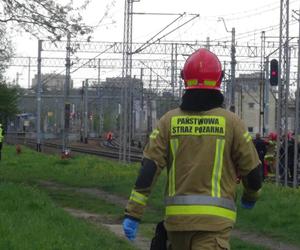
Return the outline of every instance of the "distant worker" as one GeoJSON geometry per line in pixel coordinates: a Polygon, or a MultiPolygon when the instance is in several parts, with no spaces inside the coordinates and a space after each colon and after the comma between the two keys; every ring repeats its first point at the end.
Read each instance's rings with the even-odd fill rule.
{"type": "Polygon", "coordinates": [[[255,139],[253,141],[254,145],[256,149],[260,160],[262,164],[261,167],[261,175],[264,181],[266,172],[264,169],[264,160],[266,153],[267,149],[266,147],[266,143],[261,137],[260,133],[257,133],[255,139]]]}
{"type": "Polygon", "coordinates": [[[277,135],[275,132],[271,132],[268,136],[268,139],[266,147],[265,162],[267,163],[268,171],[268,176],[274,176],[275,174],[275,165],[276,151],[277,135]]]}
{"type": "Polygon", "coordinates": [[[183,68],[182,75],[185,85],[185,90],[180,107],[166,113],[159,121],[157,126],[150,135],[150,139],[143,152],[143,159],[140,172],[125,209],[125,218],[123,222],[123,227],[125,234],[130,241],[135,239],[139,224],[146,206],[148,198],[157,179],[163,169],[167,167],[168,179],[165,196],[165,219],[164,224],[173,250],[194,250],[203,249],[210,250],[230,248],[229,243],[230,233],[236,220],[236,186],[237,172],[241,175],[244,188],[241,200],[242,207],[249,209],[253,208],[258,198],[260,189],[262,184],[260,176],[260,161],[251,138],[242,121],[233,113],[222,108],[224,98],[220,90],[223,73],[220,62],[216,55],[206,49],[199,49],[188,58],[183,68]]]}
{"type": "Polygon", "coordinates": [[[110,144],[112,144],[113,134],[111,131],[109,131],[106,136],[106,141],[110,144]]]}
{"type": "Polygon", "coordinates": [[[2,151],[4,136],[4,132],[1,122],[0,125],[0,161],[2,157],[2,151]]]}
{"type": "MultiPolygon", "coordinates": [[[[279,174],[282,181],[286,180],[285,179],[285,175],[287,171],[287,177],[288,181],[292,182],[294,177],[294,167],[295,141],[294,137],[290,131],[287,135],[287,170],[286,172],[285,166],[285,160],[286,156],[285,149],[285,145],[284,134],[282,137],[283,141],[280,146],[280,155],[279,174]]],[[[299,153],[299,148],[298,150],[298,155],[299,153]]]]}
{"type": "Polygon", "coordinates": [[[288,137],[288,170],[288,177],[289,181],[293,181],[294,177],[294,164],[295,146],[295,140],[291,132],[290,134],[289,132],[288,137]]]}

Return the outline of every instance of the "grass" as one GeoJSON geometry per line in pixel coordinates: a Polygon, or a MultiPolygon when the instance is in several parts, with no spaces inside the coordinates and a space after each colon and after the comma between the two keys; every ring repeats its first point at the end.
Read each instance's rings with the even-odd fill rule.
{"type": "Polygon", "coordinates": [[[49,196],[53,200],[54,200],[56,204],[62,207],[81,209],[86,211],[103,215],[107,220],[111,221],[115,221],[115,223],[119,223],[122,221],[123,217],[122,213],[124,208],[119,207],[114,204],[109,203],[104,200],[97,198],[93,196],[72,191],[58,190],[49,190],[45,189],[45,191],[49,196]]]}
{"type": "MultiPolygon", "coordinates": [[[[78,193],[73,191],[57,190],[46,190],[45,188],[45,192],[59,205],[63,207],[69,207],[74,208],[81,209],[85,211],[90,212],[101,214],[101,216],[106,223],[121,223],[123,216],[123,208],[117,206],[113,204],[108,203],[105,201],[90,195],[78,193]]],[[[145,215],[144,221],[141,224],[139,228],[139,232],[142,236],[150,239],[153,237],[155,230],[155,226],[157,222],[158,214],[153,212],[152,214],[148,212],[145,215]]],[[[261,247],[246,243],[240,240],[233,238],[231,242],[232,249],[251,250],[265,250],[266,248],[261,247]]]]}
{"type": "Polygon", "coordinates": [[[70,216],[61,209],[56,207],[46,194],[34,188],[19,184],[5,183],[0,183],[0,249],[11,250],[84,250],[89,249],[93,250],[100,249],[106,249],[111,250],[120,249],[133,250],[134,248],[126,242],[119,239],[103,228],[97,228],[83,221],[74,218],[70,216]]]}
{"type": "Polygon", "coordinates": [[[118,162],[108,160],[91,156],[78,156],[74,159],[66,160],[60,160],[58,155],[49,155],[41,154],[26,148],[22,147],[22,154],[16,156],[14,147],[5,145],[3,152],[3,159],[0,163],[0,166],[7,166],[4,168],[0,168],[1,177],[10,180],[20,182],[24,181],[33,183],[40,179],[47,180],[53,180],[74,186],[85,186],[94,187],[99,186],[106,190],[128,195],[138,170],[138,165],[132,166],[119,164],[118,162]]]}
{"type": "Polygon", "coordinates": [[[230,241],[231,249],[234,250],[267,250],[267,248],[259,246],[258,246],[251,244],[245,244],[245,242],[233,237],[232,237],[230,241]]]}
{"type": "Polygon", "coordinates": [[[237,227],[249,231],[258,232],[272,236],[273,238],[284,239],[286,242],[295,243],[300,246],[299,234],[300,230],[300,190],[291,188],[277,187],[272,184],[265,184],[262,191],[261,199],[257,203],[255,209],[249,211],[242,209],[238,209],[238,216],[237,227]]]}
{"type": "MultiPolygon", "coordinates": [[[[83,187],[99,187],[107,191],[120,195],[124,197],[128,197],[138,172],[139,164],[126,165],[92,156],[79,156],[73,159],[66,161],[62,161],[56,156],[51,156],[40,154],[28,149],[24,149],[22,155],[16,156],[13,147],[5,146],[3,154],[3,160],[0,164],[0,175],[3,180],[17,182],[24,182],[33,184],[40,180],[51,180],[69,185],[83,187]]],[[[260,201],[256,205],[254,209],[250,211],[241,209],[238,203],[238,217],[236,227],[243,230],[266,234],[285,242],[289,242],[300,246],[300,239],[298,235],[300,231],[300,198],[299,200],[300,191],[287,188],[283,188],[277,187],[271,184],[265,184],[263,190],[260,201]]],[[[119,215],[123,208],[110,208],[111,204],[106,208],[98,207],[97,203],[94,198],[81,196],[76,194],[77,198],[72,201],[72,196],[68,197],[70,194],[63,194],[63,198],[51,193],[49,195],[61,205],[68,204],[78,208],[83,207],[92,211],[99,212],[105,211],[108,209],[119,215]],[[90,199],[90,201],[84,201],[90,199]]],[[[159,180],[148,203],[160,212],[145,213],[144,223],[153,223],[163,218],[163,191],[166,178],[164,173],[159,180]]],[[[150,235],[153,230],[145,228],[145,235],[150,230],[150,235]]],[[[233,244],[239,244],[235,240],[233,244]]]]}
{"type": "MultiPolygon", "coordinates": [[[[127,165],[97,157],[91,156],[78,156],[74,159],[66,160],[60,160],[58,155],[44,155],[23,147],[22,154],[17,156],[13,146],[5,146],[3,153],[3,162],[0,161],[0,178],[6,180],[14,182],[24,182],[34,184],[40,180],[50,180],[69,185],[81,187],[99,187],[106,191],[118,194],[128,198],[139,169],[139,164],[127,165]]],[[[151,204],[163,212],[163,203],[162,205],[163,194],[162,190],[165,182],[165,178],[160,178],[151,198],[151,204]]]]}

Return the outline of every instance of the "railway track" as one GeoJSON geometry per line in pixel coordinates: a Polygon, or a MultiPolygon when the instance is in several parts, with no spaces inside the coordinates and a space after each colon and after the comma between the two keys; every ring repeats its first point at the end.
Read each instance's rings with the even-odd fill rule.
{"type": "MultiPolygon", "coordinates": [[[[105,149],[103,149],[103,143],[100,144],[98,149],[97,147],[86,144],[82,144],[82,146],[78,145],[70,145],[68,148],[73,152],[93,155],[110,158],[111,159],[119,159],[119,151],[116,145],[113,147],[105,147],[105,149]]],[[[36,141],[37,140],[18,136],[12,136],[8,135],[7,137],[6,135],[6,142],[10,144],[19,144],[28,146],[31,148],[36,149],[36,141]]],[[[58,152],[61,152],[62,146],[60,143],[54,142],[46,141],[42,143],[42,148],[48,148],[58,150],[58,152]]],[[[130,157],[130,161],[133,162],[140,162],[142,159],[142,155],[141,151],[140,151],[134,150],[136,151],[131,151],[130,157]]]]}
{"type": "MultiPolygon", "coordinates": [[[[75,143],[78,145],[72,145],[68,147],[72,152],[84,154],[94,155],[104,157],[111,159],[119,159],[119,147],[117,142],[115,141],[111,144],[106,144],[105,142],[98,139],[92,139],[94,145],[75,143]]],[[[27,146],[33,149],[36,149],[36,139],[25,138],[24,136],[11,136],[7,135],[6,138],[6,142],[10,144],[19,144],[27,146]]],[[[57,150],[57,154],[61,152],[62,146],[60,143],[54,142],[45,141],[42,145],[42,147],[47,153],[47,149],[52,149],[57,150]]],[[[141,162],[142,158],[142,151],[136,148],[132,148],[130,155],[130,162],[141,162]]],[[[275,177],[267,177],[266,180],[267,182],[276,183],[275,177]]],[[[292,187],[293,185],[292,181],[289,180],[287,185],[292,187]]],[[[300,178],[297,179],[298,186],[300,186],[300,178]]],[[[284,184],[283,180],[279,181],[284,184]]]]}

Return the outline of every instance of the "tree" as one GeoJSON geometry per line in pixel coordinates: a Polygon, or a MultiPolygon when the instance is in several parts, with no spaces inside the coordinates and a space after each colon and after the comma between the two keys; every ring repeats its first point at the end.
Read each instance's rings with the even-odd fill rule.
{"type": "Polygon", "coordinates": [[[13,53],[12,50],[12,46],[11,42],[6,35],[6,30],[4,25],[0,24],[0,64],[0,81],[4,80],[3,79],[3,72],[4,72],[11,57],[13,53]]]}
{"type": "Polygon", "coordinates": [[[74,36],[78,34],[83,35],[91,32],[91,28],[84,24],[80,12],[86,8],[90,1],[91,0],[84,0],[84,3],[78,7],[73,7],[74,5],[73,0],[70,0],[68,4],[62,5],[53,0],[0,0],[0,23],[4,24],[15,23],[22,29],[37,37],[46,36],[52,40],[59,40],[69,32],[74,36]]]}
{"type": "Polygon", "coordinates": [[[3,81],[1,82],[0,83],[0,123],[4,123],[6,122],[8,118],[12,117],[16,114],[18,113],[17,103],[18,99],[18,92],[17,88],[13,88],[9,87],[3,81]]]}

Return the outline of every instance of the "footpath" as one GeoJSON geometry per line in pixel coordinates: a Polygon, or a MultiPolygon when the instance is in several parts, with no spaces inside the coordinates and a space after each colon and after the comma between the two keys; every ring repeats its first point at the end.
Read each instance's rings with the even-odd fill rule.
{"type": "MultiPolygon", "coordinates": [[[[73,187],[48,181],[41,181],[37,184],[42,187],[50,190],[73,191],[79,193],[87,194],[106,201],[106,202],[120,206],[125,207],[128,199],[109,193],[97,188],[87,188],[73,187]]],[[[250,232],[242,231],[238,229],[233,229],[232,236],[241,240],[255,245],[262,246],[268,249],[273,250],[300,250],[300,247],[289,244],[284,243],[270,237],[260,234],[250,232]]],[[[103,226],[107,228],[116,235],[121,238],[125,238],[120,224],[115,224],[104,219],[100,214],[92,213],[85,211],[77,209],[69,208],[62,208],[74,217],[83,219],[97,226],[103,226]]],[[[133,243],[137,249],[144,250],[149,250],[150,246],[150,239],[139,236],[133,243]]]]}

